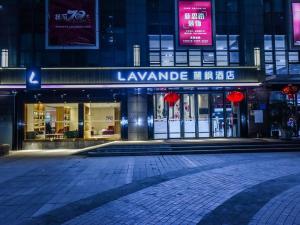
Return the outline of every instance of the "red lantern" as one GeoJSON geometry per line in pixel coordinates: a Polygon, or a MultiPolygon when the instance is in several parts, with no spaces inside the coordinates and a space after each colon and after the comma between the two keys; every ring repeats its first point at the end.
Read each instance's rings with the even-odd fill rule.
{"type": "Polygon", "coordinates": [[[245,97],[243,93],[238,91],[233,91],[229,93],[226,98],[227,98],[227,100],[235,104],[237,104],[244,100],[245,97]]]}
{"type": "Polygon", "coordinates": [[[173,107],[178,100],[180,99],[180,95],[176,94],[178,93],[169,92],[171,93],[167,93],[164,97],[164,101],[166,101],[169,105],[169,106],[173,107]]]}
{"type": "Polygon", "coordinates": [[[286,86],[282,89],[282,93],[288,95],[288,98],[291,99],[295,96],[294,95],[298,92],[298,90],[297,86],[292,86],[294,85],[290,84],[286,86]]]}

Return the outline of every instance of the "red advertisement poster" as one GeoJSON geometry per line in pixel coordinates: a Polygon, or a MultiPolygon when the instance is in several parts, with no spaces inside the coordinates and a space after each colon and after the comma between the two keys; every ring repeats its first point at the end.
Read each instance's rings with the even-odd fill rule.
{"type": "Polygon", "coordinates": [[[293,19],[293,33],[294,45],[296,46],[300,46],[300,3],[294,3],[296,2],[292,3],[293,19]]]}
{"type": "Polygon", "coordinates": [[[178,21],[179,29],[179,45],[188,46],[210,46],[213,44],[212,15],[212,6],[211,1],[179,1],[178,6],[178,10],[179,22],[178,21]]]}
{"type": "Polygon", "coordinates": [[[46,3],[46,48],[60,49],[61,48],[80,49],[84,48],[91,49],[98,48],[98,0],[47,0],[46,3]]]}

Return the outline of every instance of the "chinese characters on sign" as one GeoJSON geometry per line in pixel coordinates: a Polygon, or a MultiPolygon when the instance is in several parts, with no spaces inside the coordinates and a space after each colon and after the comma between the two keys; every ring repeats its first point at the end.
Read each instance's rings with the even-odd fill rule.
{"type": "Polygon", "coordinates": [[[214,81],[218,82],[231,81],[235,81],[237,75],[235,70],[211,70],[200,70],[184,71],[186,70],[178,71],[135,71],[117,72],[118,81],[127,82],[174,82],[178,81],[193,82],[209,82],[214,81]]]}
{"type": "Polygon", "coordinates": [[[292,4],[292,8],[293,14],[292,12],[293,22],[293,33],[294,45],[296,46],[300,46],[300,3],[293,2],[292,4]]]}
{"type": "Polygon", "coordinates": [[[46,6],[47,23],[46,26],[46,48],[75,48],[80,49],[84,48],[91,49],[98,48],[98,3],[97,5],[98,0],[48,0],[46,6]]]}
{"type": "Polygon", "coordinates": [[[184,1],[180,0],[178,5],[179,9],[178,11],[179,19],[179,45],[194,46],[210,46],[213,44],[212,18],[212,6],[211,1],[184,1]]]}

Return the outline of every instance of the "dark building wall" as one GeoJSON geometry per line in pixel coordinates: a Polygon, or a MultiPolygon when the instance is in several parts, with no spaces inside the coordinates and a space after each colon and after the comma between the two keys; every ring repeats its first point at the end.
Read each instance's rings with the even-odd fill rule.
{"type": "Polygon", "coordinates": [[[15,96],[9,93],[3,92],[1,92],[0,95],[0,144],[9,144],[11,148],[13,148],[14,128],[14,109],[15,109],[14,105],[15,101],[14,102],[15,96]]]}
{"type": "Polygon", "coordinates": [[[241,20],[241,36],[243,48],[244,58],[241,60],[244,60],[244,65],[250,66],[254,64],[254,56],[253,52],[255,47],[260,47],[258,48],[263,49],[264,37],[264,33],[263,10],[263,0],[243,0],[241,4],[241,12],[240,16],[241,20]]]}
{"type": "Polygon", "coordinates": [[[126,29],[126,36],[127,58],[127,66],[133,66],[133,45],[139,45],[141,49],[141,66],[147,66],[147,27],[144,25],[148,23],[147,22],[146,6],[147,0],[126,0],[126,22],[127,20],[126,29]]]}
{"type": "Polygon", "coordinates": [[[18,42],[17,38],[19,30],[19,25],[18,27],[19,21],[19,12],[17,7],[16,6],[17,1],[15,0],[1,0],[0,4],[2,7],[0,10],[0,25],[1,29],[0,34],[0,50],[2,49],[6,49],[10,52],[8,61],[10,67],[16,66],[18,63],[18,42]]]}

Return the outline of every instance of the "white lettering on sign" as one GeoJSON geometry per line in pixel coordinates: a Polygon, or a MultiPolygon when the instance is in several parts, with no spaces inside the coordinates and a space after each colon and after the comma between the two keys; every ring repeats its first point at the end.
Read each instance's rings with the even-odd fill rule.
{"type": "Polygon", "coordinates": [[[206,69],[208,70],[202,70],[180,71],[134,71],[124,72],[120,71],[117,73],[118,81],[129,82],[137,82],[150,81],[154,82],[167,81],[205,81],[231,81],[236,79],[236,72],[233,70],[212,70],[206,69]]]}
{"type": "Polygon", "coordinates": [[[235,79],[235,75],[234,71],[227,71],[226,74],[226,80],[234,80],[235,79]]]}
{"type": "Polygon", "coordinates": [[[152,71],[150,72],[138,72],[132,71],[127,76],[122,74],[122,72],[118,72],[118,80],[121,81],[136,81],[134,82],[141,81],[187,81],[188,79],[188,72],[186,71],[176,72],[178,71],[173,71],[167,72],[169,71],[163,72],[162,71],[156,72],[152,71]]]}
{"type": "Polygon", "coordinates": [[[121,81],[126,81],[126,79],[122,77],[122,73],[120,72],[118,72],[118,80],[121,81]]]}
{"type": "Polygon", "coordinates": [[[39,84],[39,81],[35,79],[36,77],[36,73],[32,71],[29,78],[29,83],[32,84],[39,84]]]}

